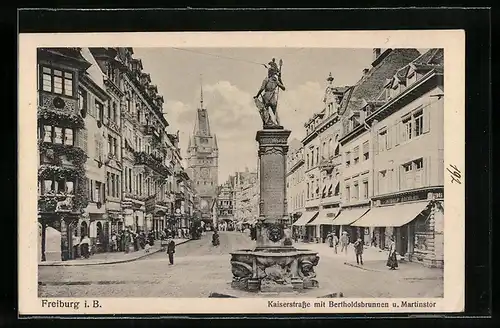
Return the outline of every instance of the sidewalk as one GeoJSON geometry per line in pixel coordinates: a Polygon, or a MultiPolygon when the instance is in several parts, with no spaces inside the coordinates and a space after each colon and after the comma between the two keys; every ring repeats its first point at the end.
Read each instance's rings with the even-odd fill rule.
{"type": "MultiPolygon", "coordinates": [[[[137,260],[151,255],[161,251],[160,242],[159,240],[155,241],[155,245],[151,247],[149,253],[146,253],[144,249],[137,251],[129,253],[119,252],[114,252],[98,253],[93,255],[88,259],[78,259],[63,261],[46,261],[37,263],[40,266],[85,266],[94,265],[113,264],[129,262],[137,260]]],[[[187,242],[192,239],[174,239],[176,246],[187,242]]]]}
{"type": "MultiPolygon", "coordinates": [[[[320,257],[328,257],[329,259],[338,260],[345,265],[357,268],[362,270],[376,272],[388,272],[389,268],[386,266],[388,255],[388,251],[379,249],[380,248],[365,245],[363,255],[363,265],[357,265],[354,249],[352,244],[349,245],[347,253],[340,253],[340,247],[338,247],[338,254],[335,254],[334,249],[329,247],[327,243],[298,243],[294,245],[298,248],[309,249],[319,252],[320,257]]],[[[401,279],[408,280],[434,280],[443,278],[443,269],[433,268],[429,268],[418,262],[410,262],[406,261],[400,256],[398,256],[398,268],[393,273],[401,279]]]]}

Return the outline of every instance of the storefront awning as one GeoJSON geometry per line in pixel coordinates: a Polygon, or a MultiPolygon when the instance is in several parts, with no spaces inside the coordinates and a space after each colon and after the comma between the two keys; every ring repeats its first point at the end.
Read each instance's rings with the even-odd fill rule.
{"type": "Polygon", "coordinates": [[[377,207],[371,209],[370,212],[357,221],[352,224],[352,226],[367,227],[400,227],[408,223],[414,219],[428,206],[429,202],[425,201],[426,202],[419,202],[404,204],[398,204],[389,206],[377,207]]]}
{"type": "Polygon", "coordinates": [[[304,226],[314,218],[318,213],[317,211],[313,211],[309,212],[304,212],[300,218],[295,222],[291,225],[296,226],[304,226]]]}
{"type": "Polygon", "coordinates": [[[328,211],[320,211],[318,215],[314,220],[309,223],[305,224],[308,226],[330,225],[333,225],[333,221],[337,215],[339,211],[338,209],[333,210],[329,209],[328,211]]]}
{"type": "Polygon", "coordinates": [[[363,207],[364,208],[343,209],[338,216],[334,219],[333,224],[333,225],[340,226],[350,225],[361,217],[368,211],[369,211],[369,208],[363,207]]]}

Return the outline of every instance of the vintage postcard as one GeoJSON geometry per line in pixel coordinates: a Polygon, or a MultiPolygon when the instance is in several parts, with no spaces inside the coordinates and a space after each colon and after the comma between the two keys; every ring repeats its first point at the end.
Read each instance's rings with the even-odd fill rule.
{"type": "Polygon", "coordinates": [[[21,315],[166,314],[259,314],[459,312],[464,309],[465,60],[465,33],[459,30],[409,31],[157,33],[23,34],[19,36],[19,230],[19,307],[21,315]]]}

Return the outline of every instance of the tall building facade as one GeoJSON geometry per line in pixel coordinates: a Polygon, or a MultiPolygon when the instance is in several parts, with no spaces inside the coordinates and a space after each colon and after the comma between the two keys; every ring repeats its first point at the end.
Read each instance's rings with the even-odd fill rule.
{"type": "MultiPolygon", "coordinates": [[[[306,192],[305,212],[294,223],[304,234],[304,239],[321,241],[328,231],[347,232],[351,242],[360,238],[367,244],[387,250],[391,236],[395,239],[397,253],[411,261],[418,261],[427,266],[443,267],[444,167],[444,98],[443,76],[444,72],[443,49],[431,49],[422,54],[416,49],[383,49],[375,48],[371,67],[363,70],[360,80],[352,87],[332,88],[329,76],[324,109],[306,123],[306,136],[303,140],[306,179],[302,182],[306,192]]],[[[289,169],[290,174],[295,169],[293,165],[289,169]]],[[[296,186],[289,186],[292,192],[296,186]]]]}
{"type": "Polygon", "coordinates": [[[196,210],[196,199],[189,176],[183,167],[178,134],[167,134],[168,123],[164,117],[163,108],[164,100],[151,80],[150,75],[144,72],[141,60],[133,58],[133,48],[40,48],[38,52],[38,136],[39,152],[38,211],[40,234],[40,260],[69,260],[80,255],[76,246],[84,235],[90,237],[92,252],[105,252],[111,250],[111,236],[127,228],[137,231],[154,232],[158,233],[169,224],[173,227],[189,227],[196,210]],[[175,216],[178,208],[181,216],[175,216]]]}
{"type": "MultiPolygon", "coordinates": [[[[78,89],[80,78],[91,65],[81,54],[81,48],[38,48],[37,53],[38,83],[37,111],[38,131],[38,220],[40,231],[40,260],[66,260],[72,258],[73,239],[73,230],[81,224],[82,215],[89,204],[87,178],[87,151],[85,134],[86,124],[78,105],[78,89]]],[[[94,178],[103,181],[103,171],[95,172],[94,178]]]]}
{"type": "Polygon", "coordinates": [[[334,76],[330,73],[326,80],[326,86],[323,99],[323,109],[312,116],[305,125],[306,131],[306,136],[302,141],[304,149],[305,193],[305,211],[294,224],[301,234],[306,236],[311,240],[318,238],[323,240],[333,227],[330,223],[340,210],[340,173],[339,169],[340,159],[340,143],[341,131],[339,109],[346,87],[333,87],[334,76]]]}
{"type": "Polygon", "coordinates": [[[301,143],[297,140],[298,145],[291,141],[289,144],[289,150],[287,156],[287,174],[286,178],[287,192],[287,196],[288,200],[287,203],[289,216],[292,222],[293,222],[301,216],[304,211],[305,201],[305,197],[304,180],[305,176],[304,171],[304,155],[303,157],[304,149],[301,143]]]}
{"type": "Polygon", "coordinates": [[[230,180],[227,181],[219,187],[217,201],[217,212],[219,221],[234,221],[234,209],[233,205],[234,195],[234,189],[232,184],[230,180]]]}
{"type": "Polygon", "coordinates": [[[190,138],[187,153],[187,159],[188,171],[193,181],[193,187],[200,199],[200,210],[201,219],[208,223],[212,221],[212,206],[217,197],[218,181],[218,148],[216,135],[211,132],[209,120],[208,112],[203,103],[203,92],[201,92],[200,108],[197,109],[193,133],[190,138]]]}

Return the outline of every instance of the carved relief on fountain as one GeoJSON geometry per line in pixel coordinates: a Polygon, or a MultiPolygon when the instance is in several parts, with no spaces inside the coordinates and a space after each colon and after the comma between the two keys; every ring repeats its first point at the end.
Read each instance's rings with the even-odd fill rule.
{"type": "Polygon", "coordinates": [[[294,249],[286,253],[277,251],[274,253],[268,251],[264,252],[245,250],[232,253],[231,263],[233,276],[232,285],[233,288],[245,290],[251,290],[249,282],[257,286],[256,290],[267,291],[290,291],[296,289],[300,289],[318,287],[318,282],[314,279],[316,275],[313,268],[319,263],[319,256],[314,252],[294,249]]]}

